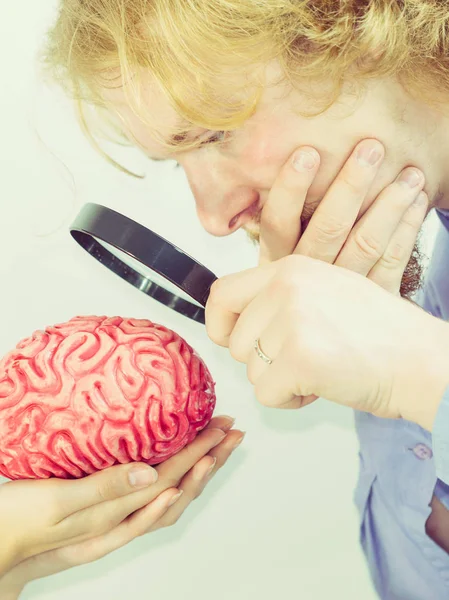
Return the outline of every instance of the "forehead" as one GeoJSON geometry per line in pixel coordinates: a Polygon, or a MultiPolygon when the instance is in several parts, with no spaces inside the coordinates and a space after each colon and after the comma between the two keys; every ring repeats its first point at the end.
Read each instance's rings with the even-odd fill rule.
{"type": "Polygon", "coordinates": [[[162,140],[166,140],[183,129],[189,128],[189,124],[176,113],[158,82],[149,74],[139,75],[138,85],[118,85],[112,88],[103,88],[102,95],[109,109],[118,118],[120,126],[129,139],[144,150],[148,154],[156,157],[167,153],[167,149],[163,146],[162,140]]]}

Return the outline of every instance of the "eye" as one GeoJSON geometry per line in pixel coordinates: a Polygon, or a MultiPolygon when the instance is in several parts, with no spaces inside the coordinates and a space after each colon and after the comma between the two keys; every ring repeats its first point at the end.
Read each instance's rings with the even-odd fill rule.
{"type": "Polygon", "coordinates": [[[200,141],[200,147],[202,147],[213,144],[217,144],[222,143],[228,139],[230,134],[230,132],[222,131],[216,131],[218,132],[213,132],[213,135],[212,135],[206,139],[200,141]]]}

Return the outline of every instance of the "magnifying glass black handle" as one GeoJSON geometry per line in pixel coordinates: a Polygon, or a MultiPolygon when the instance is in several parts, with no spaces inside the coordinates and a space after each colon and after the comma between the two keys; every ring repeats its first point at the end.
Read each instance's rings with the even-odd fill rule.
{"type": "Polygon", "coordinates": [[[144,226],[113,210],[98,204],[89,203],[83,207],[70,228],[70,233],[77,243],[102,264],[126,281],[144,293],[179,313],[199,323],[205,324],[205,307],[210,293],[210,289],[217,277],[208,269],[177,247],[144,226]],[[159,275],[184,292],[201,306],[189,301],[164,288],[126,263],[126,255],[139,262],[159,275]],[[105,242],[125,255],[123,261],[100,243],[105,242]]]}

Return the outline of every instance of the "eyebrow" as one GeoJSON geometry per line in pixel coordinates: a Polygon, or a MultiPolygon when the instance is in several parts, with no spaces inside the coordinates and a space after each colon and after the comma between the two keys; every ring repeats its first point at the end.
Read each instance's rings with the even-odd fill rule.
{"type": "MultiPolygon", "coordinates": [[[[183,143],[184,143],[188,135],[188,131],[184,131],[184,132],[170,136],[167,143],[171,146],[175,146],[173,147],[179,146],[183,143]]],[[[165,158],[163,159],[159,158],[155,158],[149,157],[151,161],[158,162],[164,162],[170,160],[175,160],[173,159],[165,158]]]]}

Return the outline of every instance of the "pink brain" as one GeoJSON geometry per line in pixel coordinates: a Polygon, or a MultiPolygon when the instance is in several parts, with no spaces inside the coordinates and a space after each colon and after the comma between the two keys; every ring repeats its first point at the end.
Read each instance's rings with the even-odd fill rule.
{"type": "Polygon", "coordinates": [[[0,474],[11,479],[28,478],[78,478],[118,463],[137,461],[158,464],[181,450],[210,422],[215,405],[215,384],[205,364],[185,340],[171,330],[146,320],[98,317],[77,317],[68,322],[39,331],[23,341],[0,361],[0,474]]]}

